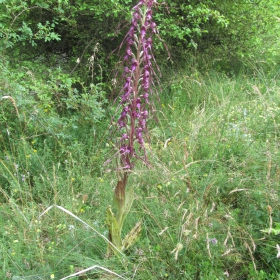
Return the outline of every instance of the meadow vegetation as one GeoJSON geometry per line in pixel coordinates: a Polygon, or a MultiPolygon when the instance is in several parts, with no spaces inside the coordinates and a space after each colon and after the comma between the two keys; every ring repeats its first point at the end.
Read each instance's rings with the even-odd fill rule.
{"type": "MultiPolygon", "coordinates": [[[[43,9],[52,11],[57,21],[48,29],[41,27],[36,35],[29,37],[21,30],[21,37],[16,36],[18,29],[13,29],[8,17],[9,30],[1,25],[0,102],[0,279],[67,279],[120,279],[193,279],[202,280],[243,279],[280,280],[280,105],[279,54],[275,53],[276,47],[267,54],[258,45],[251,56],[237,44],[239,38],[233,37],[237,51],[228,60],[221,55],[221,49],[211,52],[204,37],[201,44],[206,50],[183,52],[181,48],[184,42],[167,35],[174,29],[177,18],[173,15],[167,34],[166,42],[171,45],[170,51],[177,48],[184,59],[166,61],[159,42],[157,63],[163,74],[157,87],[160,99],[155,108],[156,117],[148,120],[149,140],[145,144],[149,167],[143,161],[137,161],[128,179],[128,188],[133,186],[135,199],[122,229],[124,236],[138,221],[142,221],[141,237],[128,250],[110,257],[106,256],[108,241],[108,227],[106,223],[106,213],[109,203],[114,209],[113,196],[117,180],[113,164],[104,164],[110,159],[114,162],[116,140],[112,120],[117,106],[115,99],[120,86],[114,81],[113,67],[116,58],[110,58],[107,67],[105,62],[109,54],[107,36],[101,46],[93,44],[91,54],[80,64],[74,60],[76,52],[66,62],[60,54],[48,53],[55,60],[45,59],[46,53],[31,59],[29,53],[18,45],[24,42],[28,45],[44,36],[57,41],[55,25],[76,25],[70,14],[62,20],[57,18],[68,10],[57,7],[48,8],[36,3],[43,9]]],[[[230,7],[222,5],[220,13],[212,14],[219,1],[210,1],[209,10],[200,6],[192,20],[193,34],[188,38],[191,46],[197,37],[198,16],[215,16],[217,20],[230,7]]],[[[100,18],[110,7],[100,7],[100,15],[96,5],[94,12],[101,28],[100,18]]],[[[77,1],[76,11],[79,17],[88,17],[82,4],[77,1]]],[[[160,7],[156,18],[167,26],[164,10],[160,7]]],[[[232,26],[231,36],[223,39],[225,47],[234,34],[232,26]]],[[[43,41],[37,41],[39,50],[47,48],[43,41]]],[[[221,17],[221,27],[227,24],[226,18],[221,17]]],[[[177,7],[170,5],[170,12],[175,13],[177,7]]],[[[85,31],[78,35],[86,42],[85,31]]],[[[269,37],[280,38],[270,30],[269,37]]],[[[101,38],[108,31],[106,22],[101,38]]],[[[34,15],[29,13],[29,21],[34,22],[34,15]]],[[[245,27],[239,22],[237,26],[244,31],[245,27]]],[[[116,20],[118,15],[107,14],[116,20]]],[[[124,13],[120,6],[116,12],[124,13]]],[[[132,1],[123,1],[126,6],[132,1]]],[[[242,46],[246,49],[250,41],[242,46]]],[[[5,11],[13,8],[7,5],[5,11]]],[[[212,21],[205,21],[207,27],[212,21]]]]}

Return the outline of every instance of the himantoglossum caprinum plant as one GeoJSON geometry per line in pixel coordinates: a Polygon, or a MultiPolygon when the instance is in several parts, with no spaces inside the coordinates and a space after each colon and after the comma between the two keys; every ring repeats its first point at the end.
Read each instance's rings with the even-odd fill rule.
{"type": "MultiPolygon", "coordinates": [[[[107,210],[107,217],[106,221],[109,229],[109,239],[116,248],[120,251],[125,250],[135,242],[139,235],[141,230],[141,222],[138,222],[135,226],[126,236],[122,241],[121,234],[124,220],[132,205],[134,194],[133,187],[126,189],[128,177],[134,167],[135,161],[139,159],[148,164],[145,146],[145,140],[148,132],[147,123],[152,105],[151,96],[158,93],[155,88],[155,84],[158,80],[154,67],[158,69],[152,51],[153,39],[154,35],[158,33],[156,24],[153,20],[153,7],[158,3],[153,0],[141,0],[137,5],[132,8],[132,18],[129,30],[120,46],[125,48],[125,53],[123,59],[123,86],[119,97],[118,116],[116,121],[117,129],[119,135],[116,146],[118,150],[116,154],[118,164],[117,168],[118,178],[118,182],[114,194],[114,200],[117,210],[116,217],[109,206],[107,210]]],[[[117,250],[113,246],[109,245],[107,254],[110,255],[117,250]]]]}

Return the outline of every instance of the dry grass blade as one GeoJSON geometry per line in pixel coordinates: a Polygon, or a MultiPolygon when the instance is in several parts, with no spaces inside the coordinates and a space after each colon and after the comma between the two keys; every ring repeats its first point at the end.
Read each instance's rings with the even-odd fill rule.
{"type": "Polygon", "coordinates": [[[245,242],[245,246],[248,250],[254,267],[255,272],[256,270],[257,272],[257,269],[254,258],[253,253],[250,247],[247,242],[245,242]]]}
{"type": "Polygon", "coordinates": [[[249,189],[235,189],[229,192],[229,194],[231,194],[235,192],[247,191],[249,189]]]}
{"type": "Polygon", "coordinates": [[[121,279],[124,279],[125,280],[125,278],[114,272],[108,269],[101,266],[95,265],[93,266],[88,268],[75,273],[67,276],[63,278],[59,279],[62,280],[64,280],[69,278],[74,277],[94,269],[99,269],[107,272],[121,279]]]}
{"type": "Polygon", "coordinates": [[[68,210],[62,207],[63,206],[56,205],[52,205],[48,207],[43,213],[39,215],[39,219],[44,215],[50,210],[55,207],[61,210],[74,218],[92,230],[101,237],[115,249],[120,255],[124,256],[124,254],[113,244],[103,235],[96,230],[91,226],[85,222],[77,216],[68,210]]]}
{"type": "Polygon", "coordinates": [[[210,252],[210,247],[209,236],[207,232],[206,237],[206,241],[207,245],[206,246],[208,253],[209,257],[212,258],[211,251],[210,252]]]}
{"type": "Polygon", "coordinates": [[[19,113],[15,100],[10,96],[2,96],[1,100],[2,99],[6,99],[10,100],[14,107],[16,111],[18,117],[19,117],[19,113]]]}

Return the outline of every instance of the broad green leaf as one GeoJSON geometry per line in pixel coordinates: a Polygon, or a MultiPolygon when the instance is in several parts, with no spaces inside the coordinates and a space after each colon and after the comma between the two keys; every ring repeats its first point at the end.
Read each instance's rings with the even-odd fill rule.
{"type": "MultiPolygon", "coordinates": [[[[107,211],[106,223],[108,227],[109,231],[109,240],[119,249],[121,249],[122,245],[121,237],[120,234],[120,230],[119,225],[116,219],[114,214],[111,209],[111,206],[108,206],[107,211]]],[[[115,249],[113,249],[108,243],[108,247],[107,251],[108,255],[112,255],[110,253],[108,253],[115,249]]]]}
{"type": "Polygon", "coordinates": [[[117,215],[117,221],[119,222],[120,232],[121,232],[124,222],[125,219],[131,208],[134,198],[134,190],[132,187],[126,192],[124,202],[124,206],[118,211],[116,217],[117,215]]]}

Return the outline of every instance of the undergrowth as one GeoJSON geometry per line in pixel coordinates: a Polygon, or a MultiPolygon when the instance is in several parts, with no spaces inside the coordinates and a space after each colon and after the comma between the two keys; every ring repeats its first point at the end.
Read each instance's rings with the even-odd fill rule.
{"type": "MultiPolygon", "coordinates": [[[[136,164],[129,182],[135,188],[135,200],[123,230],[124,234],[142,218],[143,222],[142,234],[139,241],[123,255],[105,258],[108,232],[105,222],[105,212],[113,192],[115,182],[108,167],[104,165],[113,144],[107,132],[111,117],[105,113],[106,103],[101,92],[98,98],[92,97],[93,103],[81,102],[89,96],[79,97],[79,108],[66,107],[77,98],[65,75],[60,73],[62,87],[54,89],[55,85],[51,79],[41,88],[47,100],[30,94],[29,85],[37,79],[30,74],[23,78],[14,80],[11,86],[8,78],[12,70],[7,67],[0,81],[4,92],[0,101],[1,132],[0,185],[1,196],[0,203],[0,279],[12,279],[16,276],[35,276],[39,279],[59,279],[82,271],[87,268],[94,267],[73,279],[160,279],[280,279],[280,268],[276,245],[279,240],[279,232],[273,230],[280,223],[279,186],[280,170],[279,159],[280,87],[279,82],[273,75],[268,76],[257,68],[255,75],[242,74],[231,78],[216,72],[201,73],[194,70],[179,73],[164,83],[158,117],[150,126],[150,142],[146,147],[151,168],[147,169],[140,162],[136,164]],[[86,117],[88,113],[94,114],[94,120],[86,117]],[[46,211],[52,205],[60,205],[46,211]],[[96,114],[95,107],[101,109],[96,114]]],[[[83,88],[84,94],[90,94],[89,89],[83,88]]]]}

